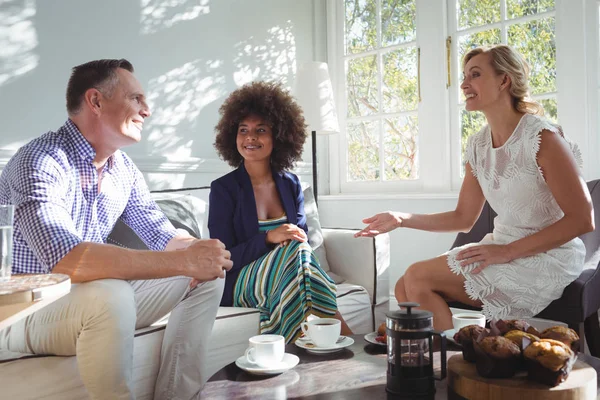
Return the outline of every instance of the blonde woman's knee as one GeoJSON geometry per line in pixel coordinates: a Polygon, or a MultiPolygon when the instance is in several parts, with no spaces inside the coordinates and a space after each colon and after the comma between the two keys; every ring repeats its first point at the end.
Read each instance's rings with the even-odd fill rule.
{"type": "Polygon", "coordinates": [[[400,302],[404,302],[409,301],[406,294],[405,284],[404,277],[401,277],[396,283],[394,293],[397,301],[400,302]]]}
{"type": "Polygon", "coordinates": [[[420,277],[422,273],[419,269],[421,262],[417,262],[410,265],[405,272],[403,276],[406,285],[411,284],[418,280],[420,277]]]}
{"type": "Polygon", "coordinates": [[[414,296],[425,290],[428,282],[427,275],[427,271],[423,267],[424,262],[416,262],[410,266],[406,271],[403,277],[404,281],[405,292],[409,298],[414,296]]]}

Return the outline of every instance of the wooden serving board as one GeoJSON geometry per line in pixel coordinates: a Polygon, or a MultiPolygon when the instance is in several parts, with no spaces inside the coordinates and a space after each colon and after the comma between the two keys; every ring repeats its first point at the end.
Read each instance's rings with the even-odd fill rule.
{"type": "Polygon", "coordinates": [[[449,394],[448,399],[457,398],[463,398],[473,400],[595,400],[597,396],[597,381],[596,371],[584,361],[577,360],[566,381],[555,387],[551,388],[545,385],[528,380],[525,372],[520,372],[511,379],[490,379],[479,376],[476,370],[475,364],[464,361],[462,354],[451,356],[448,361],[448,388],[449,394]],[[461,397],[453,396],[455,394],[461,397]]]}

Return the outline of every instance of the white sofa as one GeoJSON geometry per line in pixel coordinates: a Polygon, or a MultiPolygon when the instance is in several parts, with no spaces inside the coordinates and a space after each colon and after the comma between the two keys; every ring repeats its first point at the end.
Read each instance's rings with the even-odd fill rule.
{"type": "MultiPolygon", "coordinates": [[[[310,189],[305,191],[309,233],[309,238],[321,261],[337,283],[337,297],[339,310],[355,334],[373,332],[375,325],[384,320],[384,315],[388,308],[388,295],[389,237],[385,234],[373,239],[354,239],[352,230],[340,229],[321,229],[310,189]]],[[[40,356],[0,352],[0,399],[84,399],[88,397],[79,376],[75,357],[40,356]]],[[[247,346],[248,338],[258,333],[259,315],[258,310],[229,307],[220,307],[210,339],[212,344],[207,361],[208,374],[212,374],[241,355],[247,346]]],[[[208,237],[207,216],[209,187],[158,192],[153,194],[158,203],[178,228],[185,229],[200,237],[208,237]]],[[[160,350],[166,319],[135,332],[134,349],[134,368],[135,392],[137,399],[151,399],[158,368],[160,350]]],[[[138,249],[144,245],[124,224],[117,224],[108,242],[138,249]]]]}

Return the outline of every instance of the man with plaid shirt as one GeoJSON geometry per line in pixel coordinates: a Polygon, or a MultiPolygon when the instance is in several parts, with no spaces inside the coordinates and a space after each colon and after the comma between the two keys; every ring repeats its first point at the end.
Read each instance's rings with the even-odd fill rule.
{"type": "Polygon", "coordinates": [[[144,120],[151,115],[143,91],[133,72],[133,66],[126,59],[93,61],[74,67],[67,88],[67,108],[69,119],[55,132],[49,132],[23,146],[8,162],[0,177],[0,204],[13,204],[15,208],[12,273],[63,273],[69,275],[73,283],[71,293],[0,332],[0,349],[26,353],[77,356],[80,375],[92,399],[130,399],[134,397],[132,383],[133,338],[135,329],[148,326],[171,312],[162,345],[161,364],[155,388],[156,399],[196,399],[207,377],[203,373],[204,357],[222,293],[225,271],[231,268],[230,254],[219,240],[199,240],[177,231],[152,199],[141,173],[121,148],[140,141],[144,120]],[[150,250],[132,250],[106,244],[106,239],[119,218],[134,230],[150,250]]]}

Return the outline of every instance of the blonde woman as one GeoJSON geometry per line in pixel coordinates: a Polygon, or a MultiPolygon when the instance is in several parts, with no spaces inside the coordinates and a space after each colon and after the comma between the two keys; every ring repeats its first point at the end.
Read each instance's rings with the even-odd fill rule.
{"type": "Polygon", "coordinates": [[[542,107],[528,97],[528,66],[522,56],[509,46],[499,45],[493,47],[472,49],[463,59],[463,81],[461,85],[468,111],[482,111],[488,124],[467,140],[465,174],[455,210],[436,214],[420,215],[398,212],[384,212],[362,221],[368,225],[355,236],[372,236],[401,227],[440,232],[468,232],[477,220],[486,199],[498,215],[494,222],[494,231],[481,241],[456,248],[438,257],[412,264],[395,285],[395,295],[398,301],[416,301],[424,308],[433,312],[435,329],[444,330],[452,327],[451,314],[446,301],[457,301],[481,308],[488,319],[510,317],[523,318],[534,316],[560,296],[566,286],[578,277],[583,268],[585,248],[578,236],[594,229],[593,208],[586,184],[580,173],[581,159],[578,149],[564,135],[561,128],[544,118],[542,107]]]}

